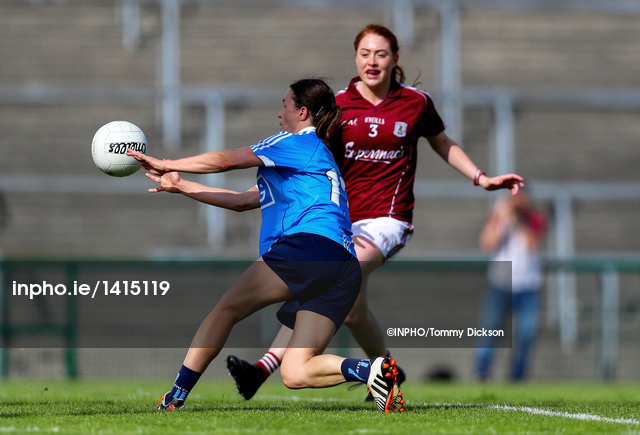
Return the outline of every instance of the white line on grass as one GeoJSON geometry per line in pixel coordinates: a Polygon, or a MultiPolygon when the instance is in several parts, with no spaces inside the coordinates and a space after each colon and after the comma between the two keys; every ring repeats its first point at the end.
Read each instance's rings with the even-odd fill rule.
{"type": "Polygon", "coordinates": [[[511,411],[519,411],[533,414],[568,418],[589,421],[600,421],[604,422],[640,425],[640,420],[620,418],[611,418],[583,413],[579,414],[573,414],[565,412],[560,412],[552,411],[536,408],[520,406],[494,405],[489,406],[489,408],[511,411]]]}
{"type": "MultiPolygon", "coordinates": [[[[440,406],[461,407],[476,408],[485,407],[491,409],[495,409],[509,411],[517,411],[539,415],[567,418],[588,421],[598,421],[603,422],[640,425],[640,420],[621,418],[612,418],[589,414],[584,413],[576,414],[546,410],[542,409],[522,406],[494,405],[470,404],[458,403],[422,403],[422,405],[440,406]]],[[[285,397],[292,401],[315,401],[319,402],[332,401],[340,401],[340,399],[330,398],[303,398],[294,395],[285,397]]],[[[285,396],[267,395],[261,395],[260,398],[267,399],[283,399],[285,396]]],[[[406,401],[409,408],[412,402],[406,401]]]]}

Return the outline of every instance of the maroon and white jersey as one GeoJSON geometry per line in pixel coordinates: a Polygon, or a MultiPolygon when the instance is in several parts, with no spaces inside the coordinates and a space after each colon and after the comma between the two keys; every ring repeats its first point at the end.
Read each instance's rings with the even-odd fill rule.
{"type": "Polygon", "coordinates": [[[433,101],[427,93],[414,88],[393,82],[389,95],[383,102],[375,106],[361,96],[356,87],[360,79],[357,77],[352,79],[348,87],[337,93],[336,98],[337,103],[343,110],[339,138],[344,147],[344,163],[342,167],[342,175],[345,181],[352,223],[364,219],[383,217],[391,217],[411,223],[414,204],[413,188],[417,161],[417,142],[420,137],[434,136],[443,131],[445,127],[435,108],[433,101]]]}

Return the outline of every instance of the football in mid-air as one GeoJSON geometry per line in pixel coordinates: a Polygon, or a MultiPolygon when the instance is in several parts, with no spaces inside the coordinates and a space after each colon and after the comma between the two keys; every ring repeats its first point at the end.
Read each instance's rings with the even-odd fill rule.
{"type": "Polygon", "coordinates": [[[147,152],[147,141],[145,136],[141,129],[132,123],[125,121],[113,121],[104,125],[98,129],[93,138],[91,150],[94,163],[100,170],[109,175],[117,177],[122,177],[130,175],[140,170],[141,164],[131,156],[127,156],[126,152],[128,148],[146,154],[147,152]]]}

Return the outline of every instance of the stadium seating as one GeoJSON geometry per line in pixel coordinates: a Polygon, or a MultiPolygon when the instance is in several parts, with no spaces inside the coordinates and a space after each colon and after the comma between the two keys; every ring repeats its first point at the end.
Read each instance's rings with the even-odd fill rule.
{"type": "MultiPolygon", "coordinates": [[[[290,8],[225,4],[221,7],[208,7],[195,2],[181,8],[181,74],[184,85],[214,85],[284,89],[292,79],[311,74],[332,77],[336,89],[343,87],[354,73],[351,40],[365,23],[385,21],[383,10],[290,8]]],[[[464,87],[513,89],[533,93],[541,89],[573,90],[624,89],[634,86],[640,63],[632,54],[637,42],[637,19],[615,14],[467,11],[462,14],[462,82],[464,87]]],[[[196,203],[156,197],[81,194],[73,193],[6,192],[12,221],[0,240],[5,254],[42,255],[145,255],[193,248],[202,252],[226,250],[251,257],[256,247],[243,227],[257,225],[254,216],[229,219],[228,246],[209,247],[196,203]],[[174,222],[161,218],[169,210],[174,222]],[[133,235],[139,242],[132,247],[133,235]]],[[[124,50],[118,12],[111,2],[5,2],[0,29],[4,50],[0,79],[1,86],[41,85],[66,88],[155,87],[160,22],[158,6],[145,2],[141,12],[141,45],[136,51],[124,50]]],[[[199,152],[202,139],[203,109],[196,106],[184,106],[181,150],[163,150],[154,101],[117,101],[94,98],[59,101],[0,103],[4,147],[0,148],[3,174],[97,174],[87,153],[91,136],[100,125],[112,119],[129,119],[144,127],[154,153],[170,157],[199,152]]],[[[637,181],[629,153],[635,151],[634,112],[556,108],[522,105],[516,115],[516,170],[532,181],[637,181]]],[[[443,251],[475,251],[476,237],[487,208],[486,200],[419,199],[416,211],[416,237],[405,253],[416,256],[443,251]]],[[[418,9],[415,19],[415,44],[400,53],[409,84],[420,74],[420,86],[438,95],[438,12],[418,9]]],[[[634,249],[626,235],[638,205],[612,204],[622,218],[608,224],[605,237],[591,230],[611,208],[611,204],[589,203],[576,213],[577,250],[634,249]]],[[[279,103],[227,108],[226,140],[228,148],[251,144],[278,128],[275,115],[279,103]]],[[[468,107],[464,112],[464,133],[461,139],[471,157],[484,167],[489,167],[489,144],[492,139],[492,112],[485,107],[468,107]]],[[[460,179],[458,175],[436,157],[426,145],[421,152],[418,180],[460,179]]]]}

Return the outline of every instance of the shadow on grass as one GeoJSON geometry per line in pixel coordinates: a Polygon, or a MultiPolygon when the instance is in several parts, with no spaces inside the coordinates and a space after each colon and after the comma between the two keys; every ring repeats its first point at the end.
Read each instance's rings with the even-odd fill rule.
{"type": "MultiPolygon", "coordinates": [[[[258,413],[269,412],[286,414],[296,410],[301,411],[341,413],[368,412],[379,413],[374,403],[356,403],[338,400],[297,400],[293,401],[285,399],[283,403],[279,404],[257,401],[219,404],[196,402],[188,403],[185,411],[159,411],[155,409],[155,404],[150,402],[111,400],[73,402],[49,401],[20,401],[4,402],[0,410],[0,418],[21,418],[43,416],[81,416],[104,415],[128,415],[158,413],[170,414],[175,413],[183,415],[191,413],[233,413],[237,412],[248,413],[258,413]]],[[[438,410],[484,408],[487,404],[437,403],[422,403],[408,402],[405,407],[408,413],[438,410]]]]}

